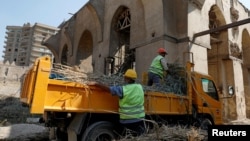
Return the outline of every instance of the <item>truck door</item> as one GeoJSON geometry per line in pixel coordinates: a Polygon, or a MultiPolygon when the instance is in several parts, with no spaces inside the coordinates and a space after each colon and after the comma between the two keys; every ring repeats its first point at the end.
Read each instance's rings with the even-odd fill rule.
{"type": "Polygon", "coordinates": [[[219,95],[218,94],[217,89],[213,81],[207,78],[201,78],[202,95],[203,99],[203,106],[202,108],[205,113],[210,113],[214,120],[215,124],[221,124],[222,122],[222,114],[221,103],[219,99],[219,95]]]}

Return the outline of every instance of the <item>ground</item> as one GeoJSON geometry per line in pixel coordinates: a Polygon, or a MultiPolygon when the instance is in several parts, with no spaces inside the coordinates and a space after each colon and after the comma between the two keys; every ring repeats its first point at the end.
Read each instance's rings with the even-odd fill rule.
{"type": "MultiPolygon", "coordinates": [[[[29,141],[49,141],[48,133],[48,129],[44,125],[37,122],[39,117],[42,115],[30,115],[28,107],[23,105],[20,99],[20,86],[16,83],[6,83],[0,85],[0,141],[18,141],[22,140],[29,141]]],[[[204,131],[197,129],[192,129],[178,126],[173,128],[173,127],[162,126],[158,129],[144,136],[140,137],[137,141],[149,141],[156,138],[163,139],[163,140],[167,138],[174,139],[183,140],[196,141],[207,140],[207,135],[204,131]]],[[[237,120],[225,124],[245,124],[250,125],[250,119],[243,119],[241,120],[237,120]]],[[[131,141],[133,140],[125,138],[120,141],[131,141]]]]}
{"type": "Polygon", "coordinates": [[[48,140],[48,129],[45,128],[44,125],[40,124],[34,120],[38,119],[38,115],[33,115],[29,114],[29,109],[27,106],[23,106],[20,100],[18,96],[17,98],[14,94],[10,96],[4,94],[0,94],[0,140],[9,141],[18,141],[22,140],[29,141],[43,141],[48,140]]]}
{"type": "MultiPolygon", "coordinates": [[[[48,128],[44,127],[44,125],[38,123],[39,115],[30,115],[28,107],[23,105],[18,96],[14,94],[9,95],[11,96],[0,94],[0,141],[4,140],[5,141],[18,141],[22,140],[29,141],[49,141],[48,132],[48,128]]],[[[198,141],[202,140],[206,140],[206,132],[202,131],[203,130],[190,129],[183,127],[179,126],[175,127],[161,126],[163,127],[158,127],[151,131],[150,133],[139,138],[136,140],[146,141],[150,141],[155,138],[164,139],[166,138],[184,140],[188,138],[194,139],[198,141]]],[[[131,137],[128,136],[120,140],[122,141],[132,141],[131,137]]]]}

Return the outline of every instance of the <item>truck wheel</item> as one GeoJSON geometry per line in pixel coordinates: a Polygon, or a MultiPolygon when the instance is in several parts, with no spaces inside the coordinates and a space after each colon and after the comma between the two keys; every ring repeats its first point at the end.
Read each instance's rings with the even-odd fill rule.
{"type": "Polygon", "coordinates": [[[116,138],[116,137],[113,131],[114,131],[114,125],[112,123],[105,121],[101,121],[96,123],[95,123],[88,127],[84,133],[82,137],[81,141],[108,141],[115,140],[116,138]]]}
{"type": "Polygon", "coordinates": [[[201,120],[200,128],[204,130],[208,130],[208,127],[212,125],[212,123],[208,118],[204,118],[206,119],[201,120]]]}

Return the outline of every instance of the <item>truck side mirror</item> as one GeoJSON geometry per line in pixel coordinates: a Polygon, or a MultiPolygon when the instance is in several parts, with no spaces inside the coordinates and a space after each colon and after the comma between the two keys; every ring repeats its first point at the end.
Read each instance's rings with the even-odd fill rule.
{"type": "Polygon", "coordinates": [[[233,96],[234,94],[234,90],[233,86],[228,86],[228,92],[230,96],[233,96]]]}

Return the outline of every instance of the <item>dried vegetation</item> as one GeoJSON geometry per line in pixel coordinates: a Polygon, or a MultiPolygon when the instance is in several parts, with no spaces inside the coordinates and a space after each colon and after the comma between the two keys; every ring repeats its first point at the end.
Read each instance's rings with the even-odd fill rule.
{"type": "MultiPolygon", "coordinates": [[[[123,75],[122,73],[118,73],[109,75],[105,75],[101,73],[87,73],[81,72],[79,68],[75,66],[73,67],[66,66],[61,64],[54,64],[51,73],[56,74],[54,78],[55,79],[61,79],[78,82],[82,83],[86,83],[88,81],[95,81],[110,86],[117,85],[121,85],[124,83],[123,80],[123,75]]],[[[147,86],[143,80],[139,80],[139,79],[136,80],[137,82],[142,84],[144,88],[145,91],[156,91],[166,93],[172,93],[180,95],[185,95],[186,89],[186,83],[185,85],[186,80],[185,75],[186,75],[185,68],[181,67],[177,64],[168,64],[169,70],[168,74],[164,75],[166,76],[162,82],[162,85],[157,87],[153,86],[147,86]]],[[[148,77],[145,74],[144,77],[148,77]]],[[[147,78],[142,78],[145,79],[147,78]]]]}
{"type": "Polygon", "coordinates": [[[164,125],[160,127],[160,128],[149,131],[149,133],[138,137],[132,137],[131,134],[129,134],[120,140],[118,141],[206,141],[207,139],[207,133],[205,130],[201,130],[196,128],[188,128],[184,126],[168,126],[164,125]]]}

